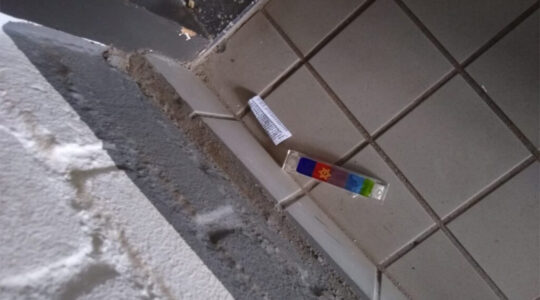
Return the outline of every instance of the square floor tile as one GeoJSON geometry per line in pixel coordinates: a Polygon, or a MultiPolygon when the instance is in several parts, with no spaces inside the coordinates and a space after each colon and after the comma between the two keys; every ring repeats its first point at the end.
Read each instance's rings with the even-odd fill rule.
{"type": "Polygon", "coordinates": [[[266,135],[257,121],[253,119],[246,124],[274,158],[278,162],[282,163],[289,148],[322,160],[331,162],[338,159],[363,140],[361,135],[345,117],[324,90],[306,68],[302,67],[265,99],[266,103],[275,114],[292,133],[292,137],[283,142],[279,146],[274,146],[266,135]]]}
{"type": "Polygon", "coordinates": [[[313,199],[335,222],[355,240],[359,246],[378,263],[426,230],[433,222],[427,214],[371,146],[368,146],[343,166],[347,169],[381,179],[390,185],[388,195],[383,203],[364,198],[352,198],[348,192],[323,182],[311,192],[313,199]]]}
{"type": "Polygon", "coordinates": [[[465,247],[510,299],[532,299],[540,294],[540,194],[539,190],[540,180],[540,163],[535,163],[513,178],[448,225],[465,247]]]}
{"type": "Polygon", "coordinates": [[[451,299],[468,299],[473,300],[480,299],[484,300],[493,299],[499,299],[496,295],[477,273],[473,268],[444,235],[443,233],[439,231],[430,237],[389,267],[387,271],[389,275],[397,281],[403,289],[411,298],[416,300],[451,299]]]}
{"type": "Polygon", "coordinates": [[[380,300],[408,300],[408,299],[387,277],[383,275],[382,278],[380,297],[380,300]]]}
{"type": "Polygon", "coordinates": [[[472,1],[468,0],[455,0],[451,1],[443,0],[403,0],[436,37],[459,61],[463,60],[484,44],[535,2],[534,0],[476,0],[472,1]]]}
{"type": "Polygon", "coordinates": [[[437,81],[447,72],[452,69],[444,58],[407,17],[392,0],[380,0],[373,4],[317,55],[312,59],[311,63],[363,125],[371,132],[383,125],[437,81]]]}
{"type": "Polygon", "coordinates": [[[246,105],[248,100],[255,94],[259,93],[277,77],[296,61],[297,57],[278,33],[261,13],[257,13],[245,24],[217,51],[209,55],[208,59],[201,65],[197,67],[196,72],[206,76],[206,81],[233,113],[237,112],[246,105]]]}
{"type": "Polygon", "coordinates": [[[272,0],[266,7],[267,10],[297,47],[305,54],[310,50],[344,19],[365,1],[363,0],[334,0],[330,1],[326,0],[272,0]]]}
{"type": "Polygon", "coordinates": [[[450,81],[381,137],[378,141],[385,151],[436,211],[440,216],[445,215],[517,164],[530,154],[520,142],[459,75],[450,81]]]}
{"type": "Polygon", "coordinates": [[[540,146],[540,78],[539,74],[540,58],[540,25],[539,13],[536,12],[477,60],[467,69],[470,73],[485,89],[492,98],[536,146],[540,146]]]}

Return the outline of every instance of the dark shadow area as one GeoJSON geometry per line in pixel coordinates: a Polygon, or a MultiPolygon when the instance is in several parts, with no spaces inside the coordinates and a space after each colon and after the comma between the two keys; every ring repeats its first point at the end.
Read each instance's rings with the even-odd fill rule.
{"type": "MultiPolygon", "coordinates": [[[[184,36],[179,36],[181,25],[183,21],[180,15],[176,18],[176,22],[161,17],[145,9],[131,5],[126,1],[116,0],[0,0],[0,11],[9,15],[34,22],[78,36],[94,40],[107,45],[112,45],[127,51],[133,51],[141,49],[151,49],[173,58],[183,61],[189,61],[193,59],[209,44],[208,40],[201,35],[196,36],[187,42],[184,36]]],[[[194,23],[189,14],[186,18],[186,28],[194,23]]]]}
{"type": "Polygon", "coordinates": [[[282,222],[267,216],[262,216],[259,209],[241,194],[222,171],[209,163],[192,142],[163,113],[160,109],[144,96],[138,86],[130,77],[107,64],[102,55],[105,47],[89,43],[79,38],[47,28],[21,23],[8,23],[2,28],[46,79],[64,98],[103,143],[104,147],[119,169],[123,170],[163,216],[175,229],[236,299],[318,299],[320,295],[337,295],[341,299],[354,299],[354,295],[341,285],[341,281],[320,264],[310,248],[300,251],[291,244],[298,243],[282,236],[269,224],[282,222]],[[225,218],[212,221],[211,226],[197,222],[196,216],[219,209],[229,205],[234,213],[225,218]]]}
{"type": "Polygon", "coordinates": [[[211,37],[215,37],[238,18],[245,11],[252,5],[256,3],[257,0],[197,0],[192,2],[194,2],[194,6],[192,10],[197,19],[205,28],[211,37]]]}
{"type": "MultiPolygon", "coordinates": [[[[192,29],[210,39],[214,38],[220,34],[223,30],[237,19],[258,0],[192,0],[192,6],[187,6],[179,0],[129,0],[129,1],[154,13],[160,16],[192,29]]],[[[189,4],[189,0],[184,1],[189,4]]]]}
{"type": "MultiPolygon", "coordinates": [[[[176,0],[128,0],[135,5],[146,9],[155,14],[184,26],[208,38],[210,35],[205,28],[197,19],[193,13],[193,10],[186,7],[182,1],[176,0]]],[[[236,1],[226,1],[233,3],[236,1]]]]}

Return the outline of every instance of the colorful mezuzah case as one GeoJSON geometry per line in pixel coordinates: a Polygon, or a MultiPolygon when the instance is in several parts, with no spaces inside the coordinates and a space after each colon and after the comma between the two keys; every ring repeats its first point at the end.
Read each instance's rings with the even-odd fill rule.
{"type": "Polygon", "coordinates": [[[352,172],[337,166],[326,163],[316,160],[296,151],[289,150],[282,167],[286,172],[293,173],[298,173],[341,188],[351,192],[353,196],[361,196],[380,201],[384,201],[388,188],[388,184],[374,178],[364,175],[352,172]]]}

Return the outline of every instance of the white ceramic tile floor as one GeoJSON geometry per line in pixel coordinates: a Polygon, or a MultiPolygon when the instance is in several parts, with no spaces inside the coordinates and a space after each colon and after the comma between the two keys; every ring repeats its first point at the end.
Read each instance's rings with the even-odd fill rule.
{"type": "MultiPolygon", "coordinates": [[[[364,271],[348,269],[366,295],[372,295],[374,266],[384,262],[380,299],[399,299],[406,295],[414,299],[525,299],[539,293],[533,287],[539,273],[534,253],[538,253],[538,218],[533,218],[538,209],[538,180],[531,179],[538,168],[533,159],[538,153],[526,147],[460,75],[456,75],[394,124],[392,118],[451,70],[449,63],[396,0],[376,0],[341,31],[334,34],[310,62],[328,86],[320,85],[309,68],[301,67],[284,80],[279,79],[299,59],[285,41],[289,40],[305,54],[361,3],[350,0],[312,2],[272,0],[265,8],[279,28],[271,28],[272,24],[260,13],[249,21],[227,42],[227,52],[210,54],[211,69],[199,68],[221,100],[234,112],[248,100],[233,92],[240,90],[256,93],[273,82],[281,82],[267,97],[268,104],[293,132],[293,138],[280,147],[273,146],[249,114],[242,120],[279,165],[287,148],[293,147],[327,161],[335,161],[366,139],[360,127],[353,126],[357,120],[371,134],[384,124],[393,125],[376,140],[391,161],[371,146],[351,155],[346,167],[374,175],[391,183],[387,203],[375,208],[363,199],[350,199],[337,189],[321,184],[313,190],[309,204],[321,207],[318,218],[334,221],[350,241],[373,261],[364,271]],[[510,172],[526,159],[528,165],[507,183],[489,190],[486,197],[457,216],[448,226],[456,235],[459,243],[447,238],[440,229],[418,243],[415,239],[441,216],[445,216],[510,172]],[[512,183],[528,193],[524,197],[509,187],[512,183]],[[388,276],[399,286],[399,290],[389,281],[388,276]]],[[[536,11],[469,65],[467,70],[527,137],[538,146],[538,73],[538,5],[536,11]]],[[[434,36],[461,62],[538,1],[528,0],[432,1],[404,0],[404,2],[434,36]]],[[[338,243],[323,246],[330,254],[343,253],[338,243]]],[[[302,217],[301,205],[294,204],[295,214],[302,217]]],[[[342,258],[342,267],[349,267],[342,258]]],[[[329,235],[327,231],[313,234],[329,235]]],[[[304,226],[316,226],[308,222],[304,226]]]]}

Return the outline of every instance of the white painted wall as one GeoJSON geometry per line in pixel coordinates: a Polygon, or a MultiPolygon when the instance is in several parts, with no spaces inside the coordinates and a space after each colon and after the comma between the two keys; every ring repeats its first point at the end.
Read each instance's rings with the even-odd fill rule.
{"type": "MultiPolygon", "coordinates": [[[[168,298],[177,299],[232,299],[230,294],[178,234],[157,211],[126,175],[115,167],[113,161],[102,148],[102,144],[68,104],[45,80],[4,32],[0,30],[0,299],[52,298],[109,299],[168,298]]],[[[11,18],[0,13],[0,27],[11,18]]]]}

